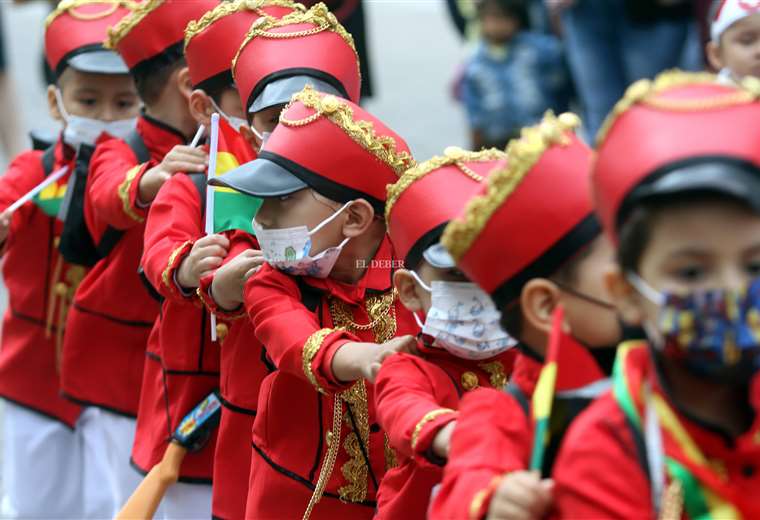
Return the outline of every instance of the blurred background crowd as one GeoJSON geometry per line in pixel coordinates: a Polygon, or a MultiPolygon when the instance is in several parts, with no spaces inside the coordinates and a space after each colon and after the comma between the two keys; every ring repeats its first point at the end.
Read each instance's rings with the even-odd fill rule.
{"type": "MultiPolygon", "coordinates": [[[[571,109],[583,115],[585,137],[591,140],[607,114],[631,82],[677,66],[694,71],[705,67],[704,50],[711,0],[325,0],[354,36],[363,59],[365,105],[406,137],[419,159],[425,159],[449,145],[468,147],[502,146],[525,125],[535,123],[547,108],[559,111],[571,109]]],[[[34,129],[43,136],[57,130],[48,116],[44,95],[46,77],[42,63],[42,20],[54,4],[44,0],[5,0],[0,3],[0,113],[4,114],[0,131],[0,156],[8,158],[29,145],[28,133],[34,129]]]]}

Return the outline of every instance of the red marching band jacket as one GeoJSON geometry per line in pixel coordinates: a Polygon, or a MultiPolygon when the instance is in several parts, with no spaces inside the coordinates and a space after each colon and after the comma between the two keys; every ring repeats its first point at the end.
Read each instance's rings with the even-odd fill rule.
{"type": "MultiPolygon", "coordinates": [[[[220,399],[223,405],[215,456],[212,513],[214,517],[232,519],[243,518],[245,514],[252,454],[251,433],[257,410],[259,391],[262,380],[276,368],[267,356],[266,351],[256,338],[252,323],[247,318],[244,307],[231,312],[220,308],[212,298],[210,292],[213,274],[203,278],[198,293],[208,309],[220,318],[229,321],[229,332],[221,348],[220,371],[220,399]]],[[[223,263],[227,263],[245,250],[259,248],[256,238],[243,230],[235,230],[226,234],[231,242],[228,254],[223,263]]]]}
{"type": "Polygon", "coordinates": [[[137,158],[125,141],[114,139],[99,143],[91,160],[85,203],[85,217],[88,228],[97,243],[108,227],[124,230],[124,234],[106,258],[98,262],[85,277],[76,293],[67,321],[67,333],[64,340],[62,383],[64,393],[76,402],[98,406],[132,418],[137,414],[147,340],[159,311],[159,305],[150,295],[137,274],[143,247],[143,236],[148,208],[137,204],[138,183],[145,171],[157,165],[174,145],[185,143],[186,138],[177,131],[143,114],[137,121],[137,129],[152,157],[144,164],[137,164],[137,158]]]}
{"type": "Polygon", "coordinates": [[[260,391],[258,412],[253,431],[254,457],[246,516],[255,518],[303,516],[308,507],[312,518],[371,518],[374,513],[377,486],[388,468],[395,466],[396,457],[377,421],[373,386],[363,380],[347,384],[334,380],[331,367],[333,354],[348,341],[384,342],[396,336],[416,332],[417,327],[411,315],[398,300],[392,287],[392,248],[386,237],[360,282],[353,285],[345,285],[330,279],[319,280],[305,277],[291,277],[266,265],[245,286],[245,303],[256,333],[278,370],[265,378],[260,391]],[[315,500],[314,488],[323,487],[324,494],[318,504],[309,504],[315,500]],[[292,490],[303,490],[301,501],[292,490]],[[283,504],[283,489],[290,499],[283,504]]]}
{"type": "MultiPolygon", "coordinates": [[[[184,174],[176,174],[164,184],[153,202],[146,222],[142,265],[146,278],[163,299],[160,312],[148,341],[135,442],[132,453],[132,462],[141,472],[147,472],[162,459],[170,438],[184,416],[219,385],[219,367],[220,343],[211,341],[210,318],[195,290],[183,290],[176,282],[176,273],[197,239],[205,236],[201,194],[191,178],[184,174]]],[[[209,441],[200,451],[188,453],[180,469],[180,480],[192,482],[211,482],[216,435],[216,430],[209,441]]],[[[220,317],[218,330],[226,329],[226,324],[220,317]]]]}
{"type": "Polygon", "coordinates": [[[394,519],[406,516],[413,518],[425,518],[432,488],[442,480],[444,459],[439,459],[432,451],[432,443],[438,432],[449,422],[457,419],[460,400],[465,393],[480,387],[500,389],[504,387],[511,372],[515,354],[513,349],[490,359],[475,361],[459,358],[440,348],[426,347],[420,343],[421,357],[404,354],[397,354],[384,361],[376,381],[376,405],[378,412],[378,421],[388,435],[391,445],[399,455],[399,465],[387,471],[378,493],[378,512],[376,518],[394,519]]]}
{"type": "MultiPolygon", "coordinates": [[[[84,273],[84,268],[63,262],[56,245],[62,229],[62,221],[45,213],[33,202],[27,202],[12,215],[8,238],[3,247],[3,275],[8,292],[9,304],[4,317],[0,347],[0,397],[60,421],[73,429],[80,412],[80,407],[61,397],[58,361],[60,335],[63,331],[65,312],[74,290],[84,273]]],[[[21,154],[13,161],[0,181],[0,211],[4,210],[45,178],[41,151],[29,151],[21,154]]],[[[54,149],[53,171],[67,165],[70,170],[59,183],[65,182],[74,166],[74,152],[59,140],[54,149]]]]}

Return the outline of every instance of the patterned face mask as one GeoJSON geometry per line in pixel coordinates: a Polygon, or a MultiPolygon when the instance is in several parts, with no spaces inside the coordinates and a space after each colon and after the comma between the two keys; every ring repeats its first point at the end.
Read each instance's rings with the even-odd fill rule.
{"type": "Polygon", "coordinates": [[[755,279],[743,289],[737,291],[721,289],[697,291],[686,294],[662,293],[651,287],[635,273],[629,273],[628,279],[640,294],[658,306],[660,310],[656,323],[644,325],[649,338],[667,357],[680,361],[692,372],[698,375],[719,380],[748,381],[760,368],[760,278],[755,279]]]}

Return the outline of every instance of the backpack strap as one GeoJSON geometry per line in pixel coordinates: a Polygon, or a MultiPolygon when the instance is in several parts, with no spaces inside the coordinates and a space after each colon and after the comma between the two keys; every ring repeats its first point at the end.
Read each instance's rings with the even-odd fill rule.
{"type": "Polygon", "coordinates": [[[139,163],[144,163],[150,160],[151,156],[149,151],[141,135],[134,128],[124,139],[135,155],[139,163]]]}
{"type": "Polygon", "coordinates": [[[530,403],[528,398],[525,394],[515,383],[509,382],[504,389],[503,391],[513,396],[526,416],[530,417],[530,403]]]}
{"type": "Polygon", "coordinates": [[[197,191],[199,198],[201,202],[201,216],[205,215],[206,205],[206,197],[207,177],[206,173],[201,172],[192,173],[186,174],[192,181],[197,191]]]}
{"type": "Polygon", "coordinates": [[[41,159],[44,175],[45,178],[52,173],[54,167],[55,161],[55,143],[46,148],[42,154],[41,159]]]}

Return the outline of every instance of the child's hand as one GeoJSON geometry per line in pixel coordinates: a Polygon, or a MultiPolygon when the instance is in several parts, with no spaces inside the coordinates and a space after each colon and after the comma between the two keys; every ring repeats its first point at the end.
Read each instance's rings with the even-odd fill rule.
{"type": "Polygon", "coordinates": [[[0,245],[7,239],[9,233],[11,221],[12,214],[6,210],[0,213],[0,245]]]}
{"type": "Polygon", "coordinates": [[[394,338],[382,344],[358,342],[350,342],[343,345],[333,356],[332,365],[333,376],[340,381],[347,382],[355,381],[363,378],[373,383],[382,364],[385,359],[395,353],[402,352],[417,354],[416,341],[415,336],[407,335],[394,338]]]}
{"type": "Polygon", "coordinates": [[[179,172],[192,173],[205,171],[208,165],[208,153],[202,149],[183,145],[177,145],[165,156],[161,163],[145,172],[140,179],[138,189],[138,198],[141,203],[148,204],[153,201],[162,185],[172,176],[179,172]]]}
{"type": "Polygon", "coordinates": [[[212,281],[211,294],[219,307],[228,310],[233,310],[243,303],[243,288],[247,280],[258,271],[265,260],[261,251],[252,249],[244,251],[217,270],[212,281]]]}
{"type": "Polygon", "coordinates": [[[448,423],[442,428],[437,433],[433,440],[432,446],[432,450],[435,455],[444,459],[448,458],[450,446],[451,436],[456,425],[456,421],[455,420],[448,423]]]}
{"type": "Polygon", "coordinates": [[[195,242],[189,254],[185,257],[177,271],[177,283],[183,288],[189,289],[198,287],[200,283],[200,279],[210,273],[221,264],[227,253],[229,246],[229,240],[223,235],[216,234],[205,236],[195,242]]]}
{"type": "Polygon", "coordinates": [[[539,520],[543,518],[552,506],[554,481],[550,479],[541,480],[538,473],[530,471],[518,471],[509,474],[504,477],[492,497],[487,517],[488,520],[539,520]]]}

